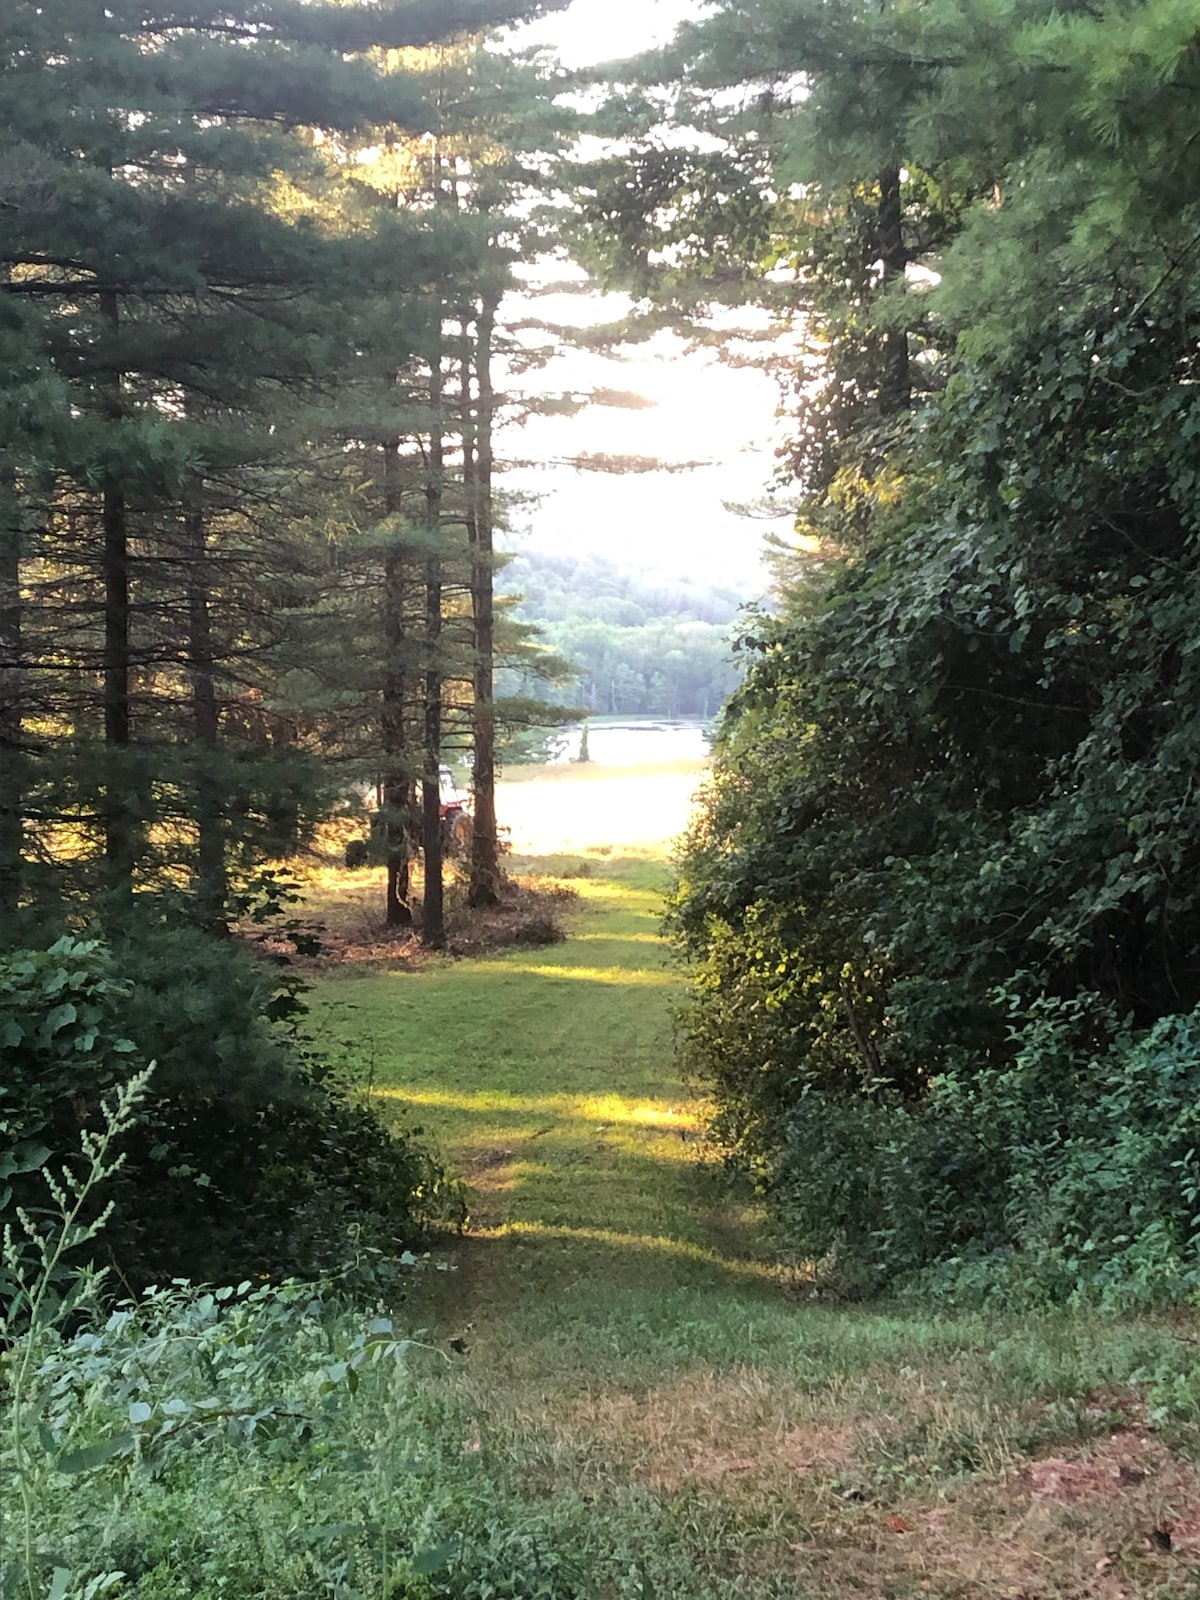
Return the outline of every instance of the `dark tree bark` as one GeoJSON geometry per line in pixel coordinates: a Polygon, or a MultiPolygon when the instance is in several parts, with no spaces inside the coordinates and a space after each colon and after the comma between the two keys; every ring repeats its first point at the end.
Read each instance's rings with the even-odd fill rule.
{"type": "MultiPolygon", "coordinates": [[[[136,856],[135,825],[131,803],[133,776],[127,759],[132,735],[130,567],[127,503],[123,487],[109,470],[102,489],[102,577],[104,596],[103,686],[102,694],[104,733],[108,764],[104,810],[105,854],[109,887],[121,894],[131,893],[136,856]]],[[[107,418],[114,423],[122,417],[121,373],[114,369],[104,385],[102,403],[107,418]]],[[[120,326],[117,294],[105,290],[100,296],[101,313],[114,340],[120,326]]]]}
{"type": "Polygon", "coordinates": [[[474,461],[469,494],[471,547],[471,593],[474,637],[473,734],[473,777],[474,809],[468,903],[476,908],[498,905],[502,881],[495,801],[495,724],[494,669],[495,642],[493,490],[494,462],[493,435],[495,400],[491,367],[497,305],[491,298],[485,301],[477,325],[475,368],[479,390],[473,429],[474,461]]]}
{"type": "Polygon", "coordinates": [[[20,580],[22,547],[20,509],[15,496],[12,473],[0,474],[0,935],[18,909],[23,879],[24,813],[23,624],[20,580]]]}
{"type": "MultiPolygon", "coordinates": [[[[414,804],[414,790],[406,720],[406,703],[409,687],[409,669],[406,612],[409,582],[405,552],[397,546],[388,551],[384,565],[384,661],[381,732],[385,766],[381,787],[386,853],[386,924],[390,927],[412,927],[410,825],[414,804]]],[[[390,516],[400,511],[399,441],[390,441],[384,448],[384,506],[390,516]]]]}
{"type": "Polygon", "coordinates": [[[431,423],[426,494],[426,519],[431,544],[424,565],[425,610],[424,739],[422,790],[422,839],[424,862],[424,887],[421,940],[426,947],[439,950],[445,947],[443,846],[442,842],[440,784],[443,675],[441,656],[442,614],[442,561],[436,542],[441,523],[444,465],[444,441],[442,429],[443,378],[440,353],[434,359],[430,382],[431,423]]]}
{"type": "Polygon", "coordinates": [[[197,831],[196,895],[200,921],[209,932],[227,935],[228,883],[225,796],[216,766],[220,739],[220,708],[218,699],[208,577],[208,548],[200,485],[195,486],[184,514],[184,535],[188,592],[188,663],[192,695],[192,726],[195,743],[195,819],[197,831]]]}
{"type": "MultiPolygon", "coordinates": [[[[878,240],[884,287],[898,281],[903,285],[909,254],[904,243],[901,176],[899,168],[888,168],[879,176],[880,192],[878,240]]],[[[911,405],[912,384],[907,331],[902,328],[884,332],[881,343],[880,401],[884,415],[895,415],[911,405]]]]}

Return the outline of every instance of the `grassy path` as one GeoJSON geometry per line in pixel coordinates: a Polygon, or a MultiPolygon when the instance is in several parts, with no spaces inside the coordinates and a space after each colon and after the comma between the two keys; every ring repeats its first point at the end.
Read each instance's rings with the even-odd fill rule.
{"type": "MultiPolygon", "coordinates": [[[[662,1287],[766,1270],[727,1256],[730,1218],[698,1161],[699,1115],[673,1068],[670,1009],[676,982],[658,933],[666,875],[659,862],[588,862],[589,874],[570,881],[579,901],[568,916],[572,934],[566,943],[406,973],[341,978],[326,989],[327,1016],[334,1032],[354,1039],[377,1090],[420,1119],[474,1192],[467,1255],[472,1271],[484,1270],[492,1257],[490,1294],[527,1293],[531,1278],[550,1285],[587,1274],[662,1287]],[[507,1257],[520,1250],[518,1276],[508,1271],[507,1257]]],[[[579,868],[576,858],[540,863],[549,872],[579,868]]]]}
{"type": "Polygon", "coordinates": [[[407,972],[336,976],[322,985],[321,1004],[329,1037],[348,1040],[377,1092],[411,1109],[475,1190],[473,1230],[451,1254],[457,1270],[418,1285],[410,1314],[466,1355],[430,1365],[423,1403],[444,1464],[516,1578],[498,1596],[803,1600],[829,1596],[1111,1600],[1200,1594],[1200,1474],[1178,1453],[1196,1442],[1155,1432],[1131,1376],[1180,1364],[1174,1331],[1151,1323],[1019,1322],[818,1305],[794,1290],[755,1250],[751,1221],[732,1208],[699,1156],[697,1112],[672,1070],[670,1011],[676,983],[657,933],[664,873],[657,862],[577,857],[541,863],[579,891],[568,943],[407,972]],[[1177,1532],[1168,1554],[1146,1536],[1171,1522],[1177,1532]]]}

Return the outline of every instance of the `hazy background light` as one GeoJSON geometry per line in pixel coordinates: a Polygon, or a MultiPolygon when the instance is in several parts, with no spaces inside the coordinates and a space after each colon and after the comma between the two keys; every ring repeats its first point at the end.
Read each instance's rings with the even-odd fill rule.
{"type": "Polygon", "coordinates": [[[708,8],[696,0],[577,0],[567,11],[554,14],[521,29],[515,38],[521,46],[544,45],[554,49],[567,68],[585,67],[639,53],[668,42],[681,22],[699,17],[708,8]]]}
{"type": "MultiPolygon", "coordinates": [[[[749,597],[762,593],[766,581],[761,559],[764,522],[726,510],[726,504],[760,501],[775,468],[777,385],[758,369],[725,365],[709,350],[690,353],[678,337],[664,335],[614,356],[567,349],[516,385],[528,397],[602,390],[631,391],[654,403],[650,408],[625,410],[593,405],[573,416],[536,417],[506,432],[503,453],[519,465],[505,474],[505,485],[530,498],[513,510],[508,545],[524,550],[597,552],[624,566],[664,576],[684,576],[735,588],[749,597]],[[619,475],[569,465],[583,457],[650,457],[676,467],[687,462],[705,463],[689,471],[635,472],[619,475]]],[[[569,9],[518,30],[513,37],[517,47],[543,46],[554,51],[569,69],[625,58],[668,42],[681,22],[698,18],[709,8],[699,0],[577,0],[569,9]]],[[[567,295],[513,299],[508,308],[511,319],[535,317],[555,325],[584,327],[616,321],[634,305],[626,295],[567,295]]],[[[571,277],[558,262],[529,274],[533,285],[571,277]]],[[[752,309],[733,318],[739,324],[756,321],[752,309]]],[[[524,338],[534,346],[546,339],[531,330],[524,338]]]]}

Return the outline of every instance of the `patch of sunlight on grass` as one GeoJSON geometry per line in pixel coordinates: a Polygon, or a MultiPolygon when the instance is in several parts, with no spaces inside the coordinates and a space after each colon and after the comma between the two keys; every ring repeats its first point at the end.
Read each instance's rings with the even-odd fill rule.
{"type": "Polygon", "coordinates": [[[546,1161],[522,1160],[515,1159],[504,1167],[496,1170],[494,1175],[489,1175],[492,1189],[502,1189],[516,1187],[522,1179],[533,1177],[544,1177],[553,1170],[546,1161]]]}
{"type": "Polygon", "coordinates": [[[472,1093],[412,1086],[377,1086],[370,1092],[381,1098],[398,1100],[416,1105],[484,1114],[502,1112],[560,1116],[565,1120],[613,1124],[617,1123],[666,1128],[672,1131],[687,1130],[698,1125],[698,1118],[691,1111],[647,1101],[628,1102],[615,1095],[585,1096],[566,1094],[535,1096],[496,1091],[472,1093]]]}
{"type": "Polygon", "coordinates": [[[675,986],[675,979],[667,969],[640,969],[545,965],[504,961],[505,973],[517,973],[532,976],[582,981],[620,987],[639,986],[660,987],[675,986]]]}
{"type": "Polygon", "coordinates": [[[698,1127],[698,1117],[690,1108],[681,1110],[674,1106],[643,1100],[632,1102],[615,1095],[609,1095],[599,1098],[589,1096],[587,1103],[604,1122],[629,1123],[645,1126],[664,1126],[674,1130],[684,1127],[698,1127]]]}
{"type": "Polygon", "coordinates": [[[776,1280],[779,1275],[779,1268],[771,1263],[730,1257],[687,1240],[658,1235],[626,1233],[611,1229],[558,1225],[519,1220],[509,1222],[498,1229],[486,1231],[524,1238],[610,1246],[618,1251],[649,1252],[718,1268],[723,1271],[758,1280],[776,1280]]]}
{"type": "Polygon", "coordinates": [[[574,889],[583,900],[594,900],[609,903],[635,902],[645,905],[661,904],[661,893],[657,888],[621,882],[610,878],[576,877],[565,874],[574,889]]]}
{"type": "Polygon", "coordinates": [[[615,939],[611,933],[593,933],[571,932],[571,944],[581,944],[595,942],[610,944],[616,942],[623,944],[644,944],[662,949],[662,937],[656,933],[637,933],[623,932],[615,939]]]}

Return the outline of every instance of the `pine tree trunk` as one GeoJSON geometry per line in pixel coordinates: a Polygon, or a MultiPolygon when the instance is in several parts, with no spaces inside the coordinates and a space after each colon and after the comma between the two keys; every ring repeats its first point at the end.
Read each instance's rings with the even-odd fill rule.
{"type": "Polygon", "coordinates": [[[386,849],[386,926],[391,927],[412,927],[410,831],[409,822],[414,806],[413,783],[409,770],[405,715],[405,701],[408,690],[408,670],[405,655],[405,606],[408,588],[405,557],[395,550],[386,557],[384,573],[385,653],[382,730],[386,767],[382,787],[386,849]]]}
{"type": "MultiPolygon", "coordinates": [[[[410,826],[414,802],[405,713],[409,674],[407,655],[406,612],[408,581],[405,553],[396,546],[385,557],[383,604],[384,663],[381,730],[385,767],[381,790],[386,848],[386,926],[412,928],[410,826]]],[[[389,516],[400,511],[399,442],[393,441],[384,446],[384,507],[389,516]]]]}
{"type": "Polygon", "coordinates": [[[204,513],[199,501],[200,489],[197,485],[183,517],[188,589],[188,662],[192,691],[192,725],[196,749],[195,810],[197,837],[196,897],[201,925],[214,934],[227,935],[226,911],[229,887],[226,853],[225,796],[216,768],[220,734],[220,712],[217,692],[208,580],[208,555],[204,513]]]}
{"type": "Polygon", "coordinates": [[[24,817],[23,746],[23,624],[20,582],[21,574],[21,524],[12,473],[0,476],[0,931],[10,923],[19,905],[23,874],[24,817]]]}
{"type": "MultiPolygon", "coordinates": [[[[879,176],[880,190],[878,242],[885,289],[895,281],[903,285],[909,256],[904,243],[901,177],[899,168],[888,168],[879,176]]],[[[901,328],[886,331],[882,336],[880,386],[880,402],[885,415],[896,415],[910,406],[912,390],[910,361],[907,331],[901,328]]]]}
{"type": "Polygon", "coordinates": [[[500,902],[501,875],[495,797],[495,716],[494,671],[495,641],[493,490],[494,464],[493,432],[495,401],[491,368],[496,314],[495,300],[485,300],[478,322],[475,363],[478,385],[478,400],[473,431],[475,447],[472,502],[471,590],[474,642],[473,729],[473,776],[474,810],[468,903],[475,908],[495,906],[500,902]]]}
{"type": "Polygon", "coordinates": [[[135,853],[129,791],[133,776],[126,759],[131,741],[131,651],[129,553],[125,495],[120,485],[111,479],[104,485],[102,508],[104,609],[103,686],[104,737],[108,754],[105,805],[105,854],[110,887],[122,893],[131,892],[135,853]]]}
{"type": "Polygon", "coordinates": [[[442,564],[436,541],[441,524],[444,460],[442,420],[443,379],[440,352],[434,359],[430,382],[431,422],[426,503],[430,548],[425,561],[424,580],[425,592],[424,767],[422,782],[422,838],[424,861],[424,885],[421,940],[426,947],[439,950],[445,947],[443,848],[442,844],[440,782],[443,674],[441,656],[442,612],[442,564]]]}
{"type": "MultiPolygon", "coordinates": [[[[131,741],[131,696],[132,680],[129,548],[127,505],[123,487],[109,471],[102,488],[102,580],[104,599],[103,682],[102,695],[104,738],[107,753],[104,816],[106,873],[109,888],[121,895],[131,894],[136,856],[135,827],[131,798],[134,778],[128,758],[131,741]]],[[[103,403],[106,416],[114,424],[122,416],[121,373],[112,371],[104,386],[103,403]]],[[[100,312],[115,338],[120,323],[116,293],[106,291],[100,295],[100,312]]]]}

